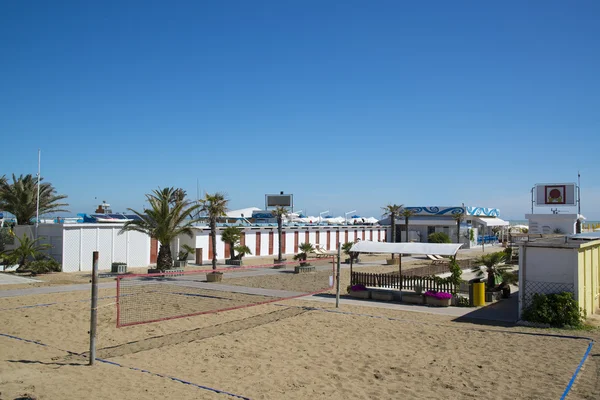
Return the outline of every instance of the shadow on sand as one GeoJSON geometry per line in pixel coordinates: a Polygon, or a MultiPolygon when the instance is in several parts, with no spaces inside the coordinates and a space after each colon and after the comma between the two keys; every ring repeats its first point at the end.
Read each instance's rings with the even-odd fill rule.
{"type": "Polygon", "coordinates": [[[460,317],[453,319],[453,322],[477,324],[489,326],[495,326],[508,327],[515,326],[518,320],[518,291],[512,293],[510,298],[502,300],[474,310],[460,317]]]}

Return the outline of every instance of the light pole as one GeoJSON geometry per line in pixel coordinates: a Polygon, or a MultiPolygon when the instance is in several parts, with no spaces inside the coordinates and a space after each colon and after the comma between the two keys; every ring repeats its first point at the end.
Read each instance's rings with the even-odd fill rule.
{"type": "Polygon", "coordinates": [[[345,222],[347,226],[348,224],[347,215],[348,217],[348,215],[356,212],[356,210],[354,210],[352,211],[346,212],[345,215],[345,222]]]}
{"type": "Polygon", "coordinates": [[[329,212],[329,210],[322,212],[319,213],[319,223],[323,222],[322,221],[322,217],[320,217],[324,214],[330,213],[329,212]]]}

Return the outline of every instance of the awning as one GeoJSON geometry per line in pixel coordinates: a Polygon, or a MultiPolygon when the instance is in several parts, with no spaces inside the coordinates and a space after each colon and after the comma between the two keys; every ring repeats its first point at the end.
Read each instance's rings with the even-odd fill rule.
{"type": "Polygon", "coordinates": [[[426,243],[415,243],[411,242],[405,243],[393,243],[366,241],[361,241],[352,245],[351,252],[387,253],[388,254],[411,254],[426,255],[430,254],[435,255],[454,256],[462,244],[448,244],[426,243]]]}
{"type": "Polygon", "coordinates": [[[510,226],[509,222],[496,217],[472,217],[473,222],[481,225],[481,224],[487,227],[502,226],[510,226]]]}

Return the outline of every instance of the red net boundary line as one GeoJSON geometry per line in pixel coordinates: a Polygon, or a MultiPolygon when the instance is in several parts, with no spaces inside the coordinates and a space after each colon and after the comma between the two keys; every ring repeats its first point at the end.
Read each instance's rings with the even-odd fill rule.
{"type": "MultiPolygon", "coordinates": [[[[316,291],[295,296],[278,298],[261,302],[248,304],[237,306],[188,314],[161,318],[152,320],[120,324],[120,280],[124,278],[136,277],[155,276],[164,276],[164,273],[150,274],[140,274],[117,277],[117,297],[116,301],[117,315],[117,328],[144,324],[188,317],[240,309],[282,301],[304,297],[313,295],[323,293],[335,287],[335,260],[332,256],[332,268],[333,284],[327,288],[316,291]]],[[[186,271],[187,273],[212,272],[216,270],[209,269],[211,270],[191,271],[186,271]]],[[[330,259],[328,258],[321,258],[302,261],[305,262],[330,259]]],[[[281,265],[282,264],[270,264],[260,265],[261,268],[266,266],[281,265]]],[[[240,268],[225,268],[221,270],[237,270],[240,268]]],[[[244,269],[255,268],[257,266],[249,266],[244,269]]],[[[296,264],[298,261],[287,263],[290,264],[296,264]]]]}
{"type": "Polygon", "coordinates": [[[214,313],[221,312],[229,311],[262,305],[280,301],[290,300],[313,295],[323,293],[333,288],[335,286],[331,286],[328,288],[313,292],[290,297],[276,298],[269,300],[261,302],[219,309],[215,310],[205,311],[177,316],[173,316],[156,319],[152,320],[128,323],[124,324],[119,324],[119,320],[117,318],[117,328],[131,326],[164,321],[195,316],[214,313]]]}
{"type": "Polygon", "coordinates": [[[122,279],[127,279],[139,277],[150,277],[167,276],[173,274],[180,276],[183,275],[188,275],[202,273],[233,271],[237,271],[245,269],[260,269],[277,266],[298,264],[301,262],[310,262],[325,261],[329,260],[335,266],[335,258],[333,255],[332,257],[308,259],[304,261],[296,261],[257,265],[247,266],[226,267],[214,269],[205,269],[184,271],[170,272],[166,271],[162,272],[146,274],[131,274],[119,276],[116,277],[118,283],[122,279]]]}

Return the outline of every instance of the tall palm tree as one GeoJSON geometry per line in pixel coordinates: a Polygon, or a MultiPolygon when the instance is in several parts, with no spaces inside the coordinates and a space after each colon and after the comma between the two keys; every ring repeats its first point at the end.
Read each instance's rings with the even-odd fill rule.
{"type": "Polygon", "coordinates": [[[453,215],[453,219],[456,221],[457,225],[457,242],[455,243],[459,243],[461,242],[460,237],[460,225],[464,218],[464,212],[462,211],[453,215]]]}
{"type": "Polygon", "coordinates": [[[404,217],[405,221],[406,242],[410,241],[409,240],[409,218],[415,215],[415,211],[405,208],[404,207],[400,213],[400,215],[404,217]]]}
{"type": "Polygon", "coordinates": [[[43,251],[51,247],[51,244],[41,244],[37,242],[42,238],[32,239],[25,234],[21,237],[17,237],[19,244],[18,246],[11,250],[6,251],[6,256],[14,262],[19,264],[18,271],[26,267],[28,262],[41,255],[43,251]]]}
{"type": "MultiPolygon", "coordinates": [[[[38,179],[30,174],[17,177],[13,174],[12,177],[13,182],[9,183],[5,177],[0,178],[0,208],[14,215],[19,225],[25,225],[32,224],[31,220],[36,216],[38,189],[38,179]]],[[[63,208],[69,205],[66,203],[59,203],[68,196],[64,195],[58,195],[51,183],[43,182],[43,178],[40,178],[39,197],[39,215],[60,212],[69,212],[63,208]]]]}
{"type": "Polygon", "coordinates": [[[481,263],[486,267],[487,277],[487,288],[491,289],[495,287],[495,281],[496,276],[500,276],[509,269],[512,267],[505,265],[499,265],[506,261],[506,252],[499,252],[491,253],[480,256],[476,261],[477,266],[473,267],[472,270],[479,277],[483,276],[483,272],[480,268],[481,263]]]}
{"type": "Polygon", "coordinates": [[[288,210],[282,206],[278,206],[270,212],[275,216],[276,216],[278,227],[278,262],[282,262],[282,236],[283,218],[288,215],[288,210]]]}
{"type": "Polygon", "coordinates": [[[191,218],[192,213],[200,206],[188,200],[182,199],[178,201],[172,201],[174,194],[178,189],[172,188],[153,190],[152,194],[146,194],[149,207],[140,212],[129,208],[129,210],[140,218],[126,222],[120,232],[135,231],[144,233],[155,239],[160,243],[160,247],[157,259],[157,269],[162,271],[172,267],[173,261],[170,246],[171,243],[177,236],[185,234],[192,238],[193,234],[192,226],[197,221],[191,218]]]}
{"type": "Polygon", "coordinates": [[[228,201],[226,198],[224,193],[217,192],[214,194],[205,194],[204,198],[199,200],[200,204],[200,211],[206,213],[208,219],[211,232],[212,244],[212,251],[213,255],[212,262],[212,267],[214,271],[217,267],[216,238],[216,223],[219,218],[226,216],[228,201]]]}
{"type": "MultiPolygon", "coordinates": [[[[396,222],[395,218],[399,213],[403,206],[394,204],[389,204],[382,208],[384,216],[389,216],[391,223],[391,242],[394,243],[396,242],[396,222]]],[[[391,256],[392,260],[395,257],[393,253],[391,256]]]]}

